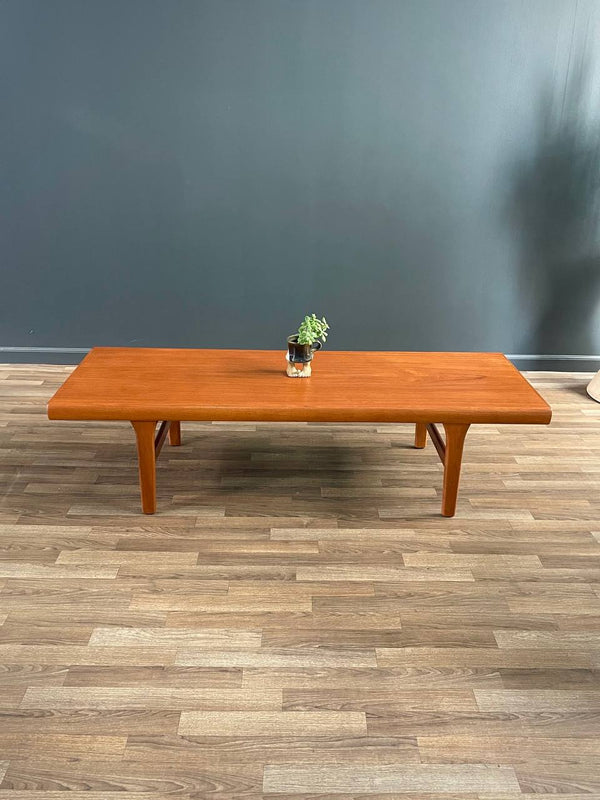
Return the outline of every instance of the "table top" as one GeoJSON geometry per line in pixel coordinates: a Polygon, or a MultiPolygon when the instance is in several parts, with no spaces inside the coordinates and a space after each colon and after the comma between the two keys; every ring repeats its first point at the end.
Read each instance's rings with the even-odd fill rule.
{"type": "Polygon", "coordinates": [[[290,378],[285,375],[285,351],[168,349],[158,348],[93,348],[47,404],[50,419],[94,420],[165,420],[373,422],[424,422],[549,423],[552,414],[549,406],[502,353],[375,352],[321,351],[314,356],[312,378],[290,378]]]}

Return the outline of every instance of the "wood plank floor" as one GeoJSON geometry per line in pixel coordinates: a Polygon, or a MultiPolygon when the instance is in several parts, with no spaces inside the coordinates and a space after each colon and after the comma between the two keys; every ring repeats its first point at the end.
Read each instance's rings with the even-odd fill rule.
{"type": "Polygon", "coordinates": [[[64,366],[0,366],[0,800],[97,800],[126,792],[129,800],[176,798],[370,798],[493,800],[561,795],[567,800],[600,798],[600,407],[585,395],[586,375],[539,373],[528,376],[554,408],[551,427],[483,426],[472,428],[467,439],[457,517],[439,517],[442,470],[434,449],[414,450],[412,425],[186,424],[182,448],[164,448],[158,466],[158,514],[140,515],[133,430],[128,425],[48,422],[44,403],[70,371],[64,366]]]}

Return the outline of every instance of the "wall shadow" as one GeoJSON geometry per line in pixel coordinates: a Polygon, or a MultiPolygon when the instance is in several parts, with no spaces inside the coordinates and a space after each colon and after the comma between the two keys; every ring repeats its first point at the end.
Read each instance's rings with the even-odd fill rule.
{"type": "Polygon", "coordinates": [[[538,130],[533,153],[515,162],[510,191],[510,219],[517,232],[521,248],[520,267],[520,290],[534,317],[522,352],[541,354],[595,354],[599,344],[594,340],[593,319],[600,295],[600,256],[599,231],[600,205],[600,121],[589,112],[591,75],[584,61],[572,69],[565,87],[560,92],[549,86],[542,94],[539,110],[538,130]]]}

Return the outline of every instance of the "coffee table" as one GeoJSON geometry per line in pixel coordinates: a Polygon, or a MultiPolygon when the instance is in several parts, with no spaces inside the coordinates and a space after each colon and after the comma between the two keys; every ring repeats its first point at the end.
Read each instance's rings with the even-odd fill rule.
{"type": "Polygon", "coordinates": [[[455,514],[464,440],[471,423],[549,424],[552,409],[501,353],[319,352],[314,361],[312,377],[306,379],[286,377],[284,352],[276,351],[126,348],[93,348],[48,403],[48,418],[66,420],[120,420],[132,422],[137,441],[142,509],[147,515],[156,512],[156,459],[168,434],[171,445],[181,445],[180,421],[238,421],[380,423],[415,422],[415,447],[424,448],[428,433],[444,465],[442,515],[451,517],[455,514]],[[436,425],[441,422],[445,432],[445,442],[436,425]]]}

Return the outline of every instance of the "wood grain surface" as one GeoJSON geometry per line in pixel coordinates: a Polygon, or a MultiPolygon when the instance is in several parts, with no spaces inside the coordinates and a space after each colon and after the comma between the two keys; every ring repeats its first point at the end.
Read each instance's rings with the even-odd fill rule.
{"type": "MultiPolygon", "coordinates": [[[[501,353],[322,352],[316,356],[311,380],[286,380],[284,353],[277,351],[168,349],[158,348],[99,348],[94,348],[47,404],[50,419],[155,421],[160,420],[256,421],[385,422],[410,421],[432,423],[512,422],[549,423],[551,411],[543,399],[501,353]]],[[[176,430],[173,441],[180,441],[176,430]]]]}
{"type": "MultiPolygon", "coordinates": [[[[159,514],[140,515],[133,429],[116,422],[47,422],[45,405],[71,368],[9,365],[0,374],[0,800],[104,800],[126,791],[128,800],[303,798],[435,800],[507,800],[511,798],[589,800],[600,797],[600,407],[585,395],[586,375],[547,373],[527,376],[554,409],[551,426],[472,425],[463,462],[462,493],[454,519],[439,517],[442,466],[431,444],[415,458],[413,424],[185,423],[181,447],[164,448],[158,467],[159,514]]],[[[315,361],[314,382],[328,364],[322,352],[315,361]]]]}

